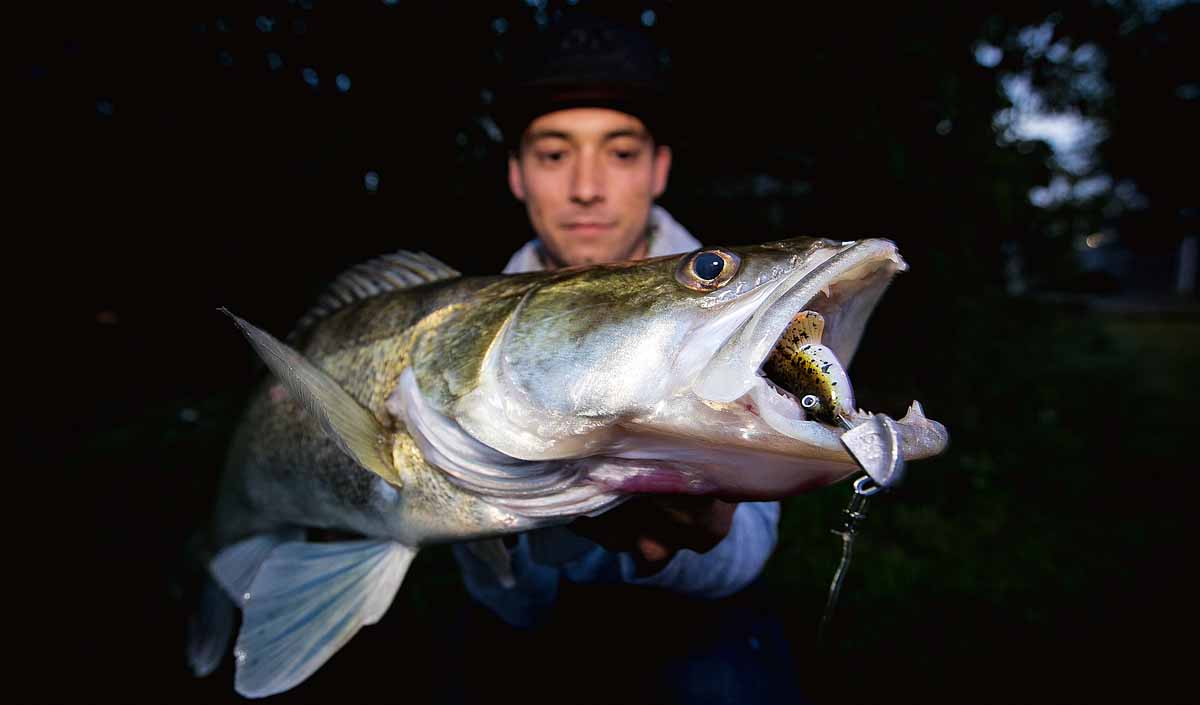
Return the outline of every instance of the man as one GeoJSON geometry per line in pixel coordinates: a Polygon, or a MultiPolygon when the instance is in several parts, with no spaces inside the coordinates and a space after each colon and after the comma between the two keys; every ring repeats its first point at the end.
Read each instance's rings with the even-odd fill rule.
{"type": "MultiPolygon", "coordinates": [[[[509,140],[508,185],[514,196],[523,202],[536,238],[514,253],[504,272],[517,273],[681,253],[700,248],[700,243],[655,202],[667,186],[672,154],[665,142],[664,100],[657,74],[657,57],[642,37],[608,25],[584,24],[561,31],[516,86],[502,97],[501,122],[509,140]]],[[[469,593],[507,624],[522,628],[540,627],[555,620],[560,591],[572,590],[576,611],[592,609],[595,596],[570,586],[627,585],[654,589],[660,596],[628,598],[662,601],[662,594],[714,600],[735,594],[755,580],[775,546],[779,509],[778,502],[732,504],[709,497],[638,497],[597,518],[576,520],[570,527],[531,532],[507,543],[516,585],[506,587],[473,548],[454,547],[469,593]]],[[[693,684],[718,703],[701,675],[658,695],[687,701],[686,688],[693,684]]],[[[740,686],[725,695],[734,700],[755,701],[754,693],[740,686]]],[[[723,648],[718,644],[707,653],[692,660],[700,664],[723,648]]],[[[722,655],[715,659],[726,667],[733,660],[722,655]]],[[[647,665],[651,669],[671,668],[665,663],[647,665]]],[[[689,680],[676,667],[674,679],[689,680]]]]}

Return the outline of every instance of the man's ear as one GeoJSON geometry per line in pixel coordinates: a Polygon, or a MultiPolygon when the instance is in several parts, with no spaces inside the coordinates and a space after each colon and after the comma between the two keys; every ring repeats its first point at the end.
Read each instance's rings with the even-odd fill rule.
{"type": "Polygon", "coordinates": [[[519,158],[519,154],[511,153],[508,160],[508,177],[510,189],[514,196],[519,200],[525,202],[525,191],[519,158]]]}
{"type": "Polygon", "coordinates": [[[672,153],[670,147],[664,145],[656,146],[653,164],[653,189],[654,198],[658,198],[665,191],[668,181],[672,158],[672,153]]]}

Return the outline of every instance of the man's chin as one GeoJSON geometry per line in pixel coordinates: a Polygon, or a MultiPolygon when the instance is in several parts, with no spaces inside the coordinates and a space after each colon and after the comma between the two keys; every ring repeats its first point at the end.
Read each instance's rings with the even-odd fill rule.
{"type": "Polygon", "coordinates": [[[616,262],[643,258],[648,255],[647,243],[642,237],[629,241],[617,241],[612,234],[568,233],[564,239],[571,245],[560,250],[557,254],[562,266],[577,266],[616,262]]]}

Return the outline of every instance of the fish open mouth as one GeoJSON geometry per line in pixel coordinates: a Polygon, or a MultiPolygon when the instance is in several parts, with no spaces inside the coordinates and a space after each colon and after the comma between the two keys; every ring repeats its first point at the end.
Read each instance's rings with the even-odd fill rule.
{"type": "MultiPolygon", "coordinates": [[[[855,352],[870,315],[895,274],[908,269],[893,243],[875,238],[853,244],[807,272],[788,275],[715,355],[696,391],[706,400],[741,403],[783,436],[843,453],[838,439],[843,431],[867,420],[871,414],[855,408],[854,390],[845,368],[855,352]]],[[[902,438],[903,453],[908,460],[940,454],[949,441],[944,426],[925,417],[921,405],[915,401],[898,424],[902,438]]]]}

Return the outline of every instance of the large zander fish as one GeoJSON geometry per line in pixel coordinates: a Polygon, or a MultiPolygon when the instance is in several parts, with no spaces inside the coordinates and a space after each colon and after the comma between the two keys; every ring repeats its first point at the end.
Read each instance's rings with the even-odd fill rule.
{"type": "MultiPolygon", "coordinates": [[[[361,265],[341,276],[286,344],[235,316],[235,321],[274,374],[253,397],[234,438],[205,552],[210,577],[190,638],[189,657],[198,675],[213,671],[227,647],[236,603],[244,614],[235,650],[237,691],[251,698],[281,692],[304,680],[362,627],[382,618],[418,549],[434,543],[466,541],[506,580],[505,552],[497,537],[597,515],[638,493],[704,494],[732,500],[776,500],[843,479],[857,468],[838,440],[843,430],[865,422],[845,371],[869,316],[894,274],[906,268],[893,243],[880,239],[845,242],[800,238],[750,247],[708,248],[684,255],[544,273],[466,278],[425,255],[397,254],[361,265]],[[306,528],[364,537],[345,541],[306,541],[306,528]]],[[[915,403],[898,425],[900,453],[908,460],[936,455],[946,447],[948,433],[915,403]]]]}

